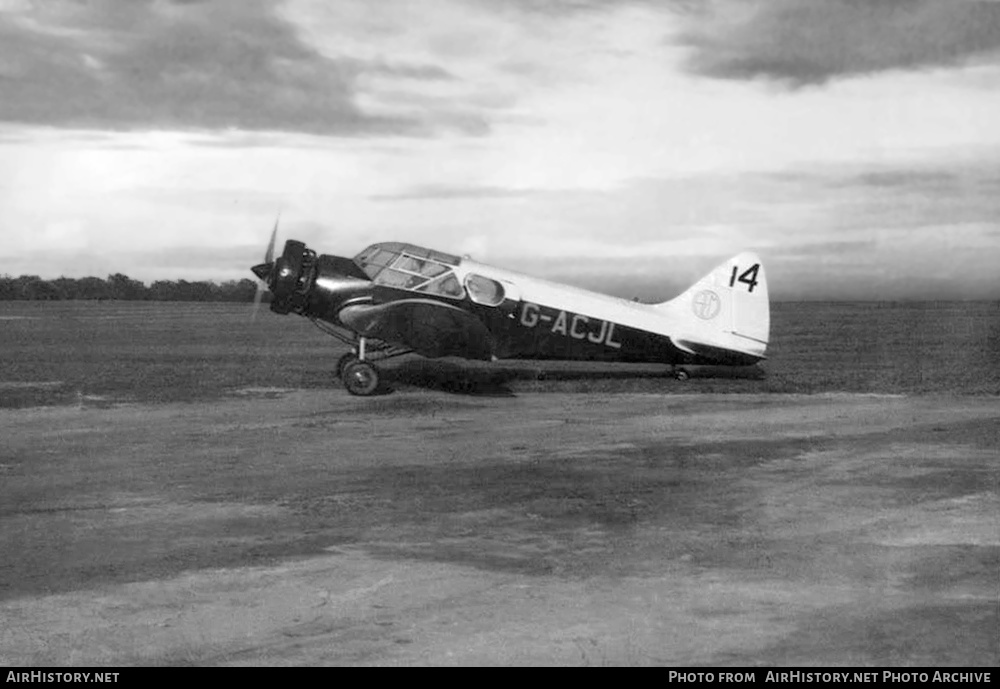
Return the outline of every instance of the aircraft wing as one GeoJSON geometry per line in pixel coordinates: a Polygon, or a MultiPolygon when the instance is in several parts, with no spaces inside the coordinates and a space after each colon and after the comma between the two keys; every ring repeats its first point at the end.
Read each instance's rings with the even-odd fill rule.
{"type": "Polygon", "coordinates": [[[470,359],[490,360],[494,354],[494,340],[489,330],[478,318],[462,309],[442,302],[426,299],[407,299],[383,304],[362,304],[345,306],[339,313],[340,321],[364,337],[369,337],[404,346],[423,356],[430,358],[457,356],[470,359]]]}

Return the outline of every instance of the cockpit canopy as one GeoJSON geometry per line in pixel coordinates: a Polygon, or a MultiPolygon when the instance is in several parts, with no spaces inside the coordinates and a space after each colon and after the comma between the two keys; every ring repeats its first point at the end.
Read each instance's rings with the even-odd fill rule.
{"type": "Polygon", "coordinates": [[[375,284],[458,299],[464,298],[465,293],[453,270],[460,262],[459,257],[405,243],[390,242],[370,245],[354,258],[355,264],[368,275],[375,284]]]}

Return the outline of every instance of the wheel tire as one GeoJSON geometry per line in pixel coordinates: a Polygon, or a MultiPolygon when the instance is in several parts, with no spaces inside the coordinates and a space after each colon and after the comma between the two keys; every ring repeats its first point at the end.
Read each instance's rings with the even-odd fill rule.
{"type": "Polygon", "coordinates": [[[684,369],[679,369],[674,372],[674,377],[679,381],[685,381],[690,378],[690,374],[684,369]]]}
{"type": "Polygon", "coordinates": [[[357,396],[370,396],[380,391],[381,382],[378,370],[367,361],[355,361],[346,365],[343,372],[342,380],[347,391],[351,394],[357,396]]]}
{"type": "Polygon", "coordinates": [[[350,352],[345,354],[339,358],[336,367],[336,374],[338,379],[342,381],[344,380],[344,373],[348,365],[357,361],[358,361],[357,354],[350,352]]]}

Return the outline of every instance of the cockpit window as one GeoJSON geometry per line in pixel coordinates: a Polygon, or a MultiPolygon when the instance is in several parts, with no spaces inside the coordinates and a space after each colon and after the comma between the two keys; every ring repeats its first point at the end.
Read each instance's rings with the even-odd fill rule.
{"type": "Polygon", "coordinates": [[[416,289],[420,291],[432,294],[437,294],[448,297],[460,299],[464,297],[464,292],[459,282],[453,273],[450,272],[416,289]]]}
{"type": "Polygon", "coordinates": [[[356,264],[373,280],[385,267],[389,265],[397,258],[398,254],[393,252],[381,249],[376,245],[365,250],[354,259],[356,264]]]}
{"type": "Polygon", "coordinates": [[[355,257],[354,261],[375,283],[384,286],[433,294],[459,299],[464,298],[465,292],[451,268],[458,263],[457,257],[405,244],[393,243],[384,243],[370,246],[355,257]]]}
{"type": "Polygon", "coordinates": [[[406,255],[403,255],[396,265],[397,268],[429,277],[434,277],[448,271],[449,267],[433,261],[418,258],[406,255]]]}
{"type": "Polygon", "coordinates": [[[403,289],[416,289],[428,280],[424,277],[410,274],[391,269],[386,269],[379,273],[375,281],[378,284],[390,287],[395,287],[403,289]]]}

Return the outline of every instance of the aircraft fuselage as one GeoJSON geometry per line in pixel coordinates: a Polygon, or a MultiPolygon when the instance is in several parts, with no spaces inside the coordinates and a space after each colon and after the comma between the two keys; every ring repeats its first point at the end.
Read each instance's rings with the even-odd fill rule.
{"type": "Polygon", "coordinates": [[[473,358],[609,361],[638,363],[750,365],[762,359],[767,330],[766,289],[758,259],[751,254],[738,255],[698,283],[681,298],[661,304],[642,304],[528,276],[412,245],[393,243],[375,244],[354,258],[315,254],[301,243],[290,239],[281,258],[253,269],[262,279],[266,277],[274,297],[271,307],[276,313],[296,313],[345,329],[358,337],[387,341],[429,357],[455,355],[473,358]],[[733,298],[763,305],[763,311],[750,314],[764,320],[748,328],[729,304],[733,298]],[[719,294],[736,294],[723,300],[719,294]]]}

